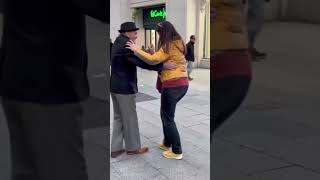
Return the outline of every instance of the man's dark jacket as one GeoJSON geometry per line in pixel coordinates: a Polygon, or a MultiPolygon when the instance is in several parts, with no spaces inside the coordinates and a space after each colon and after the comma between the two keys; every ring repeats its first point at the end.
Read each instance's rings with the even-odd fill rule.
{"type": "Polygon", "coordinates": [[[78,102],[87,98],[89,94],[89,88],[87,76],[87,58],[85,14],[93,17],[105,23],[109,23],[109,10],[107,0],[4,0],[3,18],[4,22],[1,52],[0,53],[0,88],[1,96],[20,101],[49,104],[71,103],[78,102]]]}
{"type": "Polygon", "coordinates": [[[112,47],[111,68],[111,92],[119,94],[134,94],[138,92],[137,81],[137,66],[144,69],[152,70],[157,71],[161,71],[163,67],[163,64],[161,64],[154,66],[149,65],[145,63],[137,57],[134,54],[131,50],[125,48],[126,44],[129,40],[129,38],[121,34],[120,34],[115,41],[112,47]]]}
{"type": "Polygon", "coordinates": [[[194,44],[190,41],[189,41],[186,46],[187,50],[187,52],[186,57],[185,55],[187,61],[191,61],[193,62],[195,61],[194,50],[194,44]]]}

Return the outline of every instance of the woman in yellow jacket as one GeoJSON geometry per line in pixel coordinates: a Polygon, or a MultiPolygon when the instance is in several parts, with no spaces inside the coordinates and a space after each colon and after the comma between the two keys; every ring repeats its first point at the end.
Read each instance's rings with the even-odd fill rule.
{"type": "Polygon", "coordinates": [[[136,55],[148,64],[153,65],[170,60],[173,60],[178,67],[174,70],[162,70],[160,77],[162,83],[161,94],[161,117],[163,125],[164,138],[163,142],[159,147],[164,150],[163,155],[164,157],[174,159],[182,159],[183,157],[180,138],[178,130],[174,119],[175,115],[176,105],[186,94],[189,86],[187,70],[186,69],[186,59],[185,61],[186,48],[185,44],[181,37],[171,23],[167,21],[163,21],[157,25],[157,31],[159,35],[159,50],[151,55],[136,47],[133,42],[127,42],[128,47],[127,48],[131,49],[136,55]]]}
{"type": "Polygon", "coordinates": [[[247,34],[245,26],[245,20],[243,4],[242,0],[213,0],[211,12],[211,60],[211,104],[210,108],[211,118],[210,130],[212,135],[223,123],[240,105],[246,96],[251,82],[251,58],[248,51],[248,45],[247,34]]]}

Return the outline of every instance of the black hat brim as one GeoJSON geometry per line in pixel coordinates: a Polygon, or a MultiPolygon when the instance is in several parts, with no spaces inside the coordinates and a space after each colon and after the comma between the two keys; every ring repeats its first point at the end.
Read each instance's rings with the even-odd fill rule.
{"type": "Polygon", "coordinates": [[[127,32],[138,31],[139,29],[140,28],[135,28],[135,29],[122,30],[118,30],[120,34],[121,33],[127,32]]]}

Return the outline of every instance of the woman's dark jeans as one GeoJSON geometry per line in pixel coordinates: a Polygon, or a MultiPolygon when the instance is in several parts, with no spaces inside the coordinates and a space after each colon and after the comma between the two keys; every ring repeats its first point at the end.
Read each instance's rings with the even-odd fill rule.
{"type": "Polygon", "coordinates": [[[168,88],[164,88],[162,89],[161,98],[161,111],[160,113],[163,125],[164,139],[164,145],[168,147],[172,147],[172,151],[177,154],[181,154],[182,152],[181,143],[179,133],[174,119],[175,117],[175,112],[177,103],[185,96],[188,90],[188,86],[180,86],[182,87],[168,88]]]}
{"type": "Polygon", "coordinates": [[[245,98],[248,92],[251,82],[251,76],[232,76],[234,77],[223,78],[223,79],[211,81],[211,95],[210,99],[211,103],[210,109],[211,117],[211,129],[210,127],[211,135],[211,140],[215,131],[235,112],[241,104],[245,98]]]}

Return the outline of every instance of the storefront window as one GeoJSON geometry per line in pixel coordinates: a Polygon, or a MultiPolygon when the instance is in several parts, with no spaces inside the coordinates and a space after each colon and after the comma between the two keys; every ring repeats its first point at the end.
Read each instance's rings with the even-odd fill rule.
{"type": "Polygon", "coordinates": [[[145,47],[147,48],[151,46],[156,50],[158,49],[157,44],[158,46],[158,37],[159,39],[157,32],[156,33],[157,24],[166,20],[167,13],[166,12],[165,5],[159,5],[161,6],[157,6],[145,8],[143,10],[143,26],[145,30],[145,47]]]}
{"type": "Polygon", "coordinates": [[[155,30],[151,30],[151,43],[155,48],[156,42],[156,31],[155,30]]]}
{"type": "Polygon", "coordinates": [[[149,48],[147,47],[150,46],[151,38],[151,30],[146,29],[145,32],[145,48],[149,48]]]}
{"type": "Polygon", "coordinates": [[[145,47],[147,48],[151,46],[152,44],[156,51],[158,49],[157,45],[159,44],[157,44],[158,40],[158,35],[156,31],[157,30],[151,29],[145,29],[145,47]]]}

